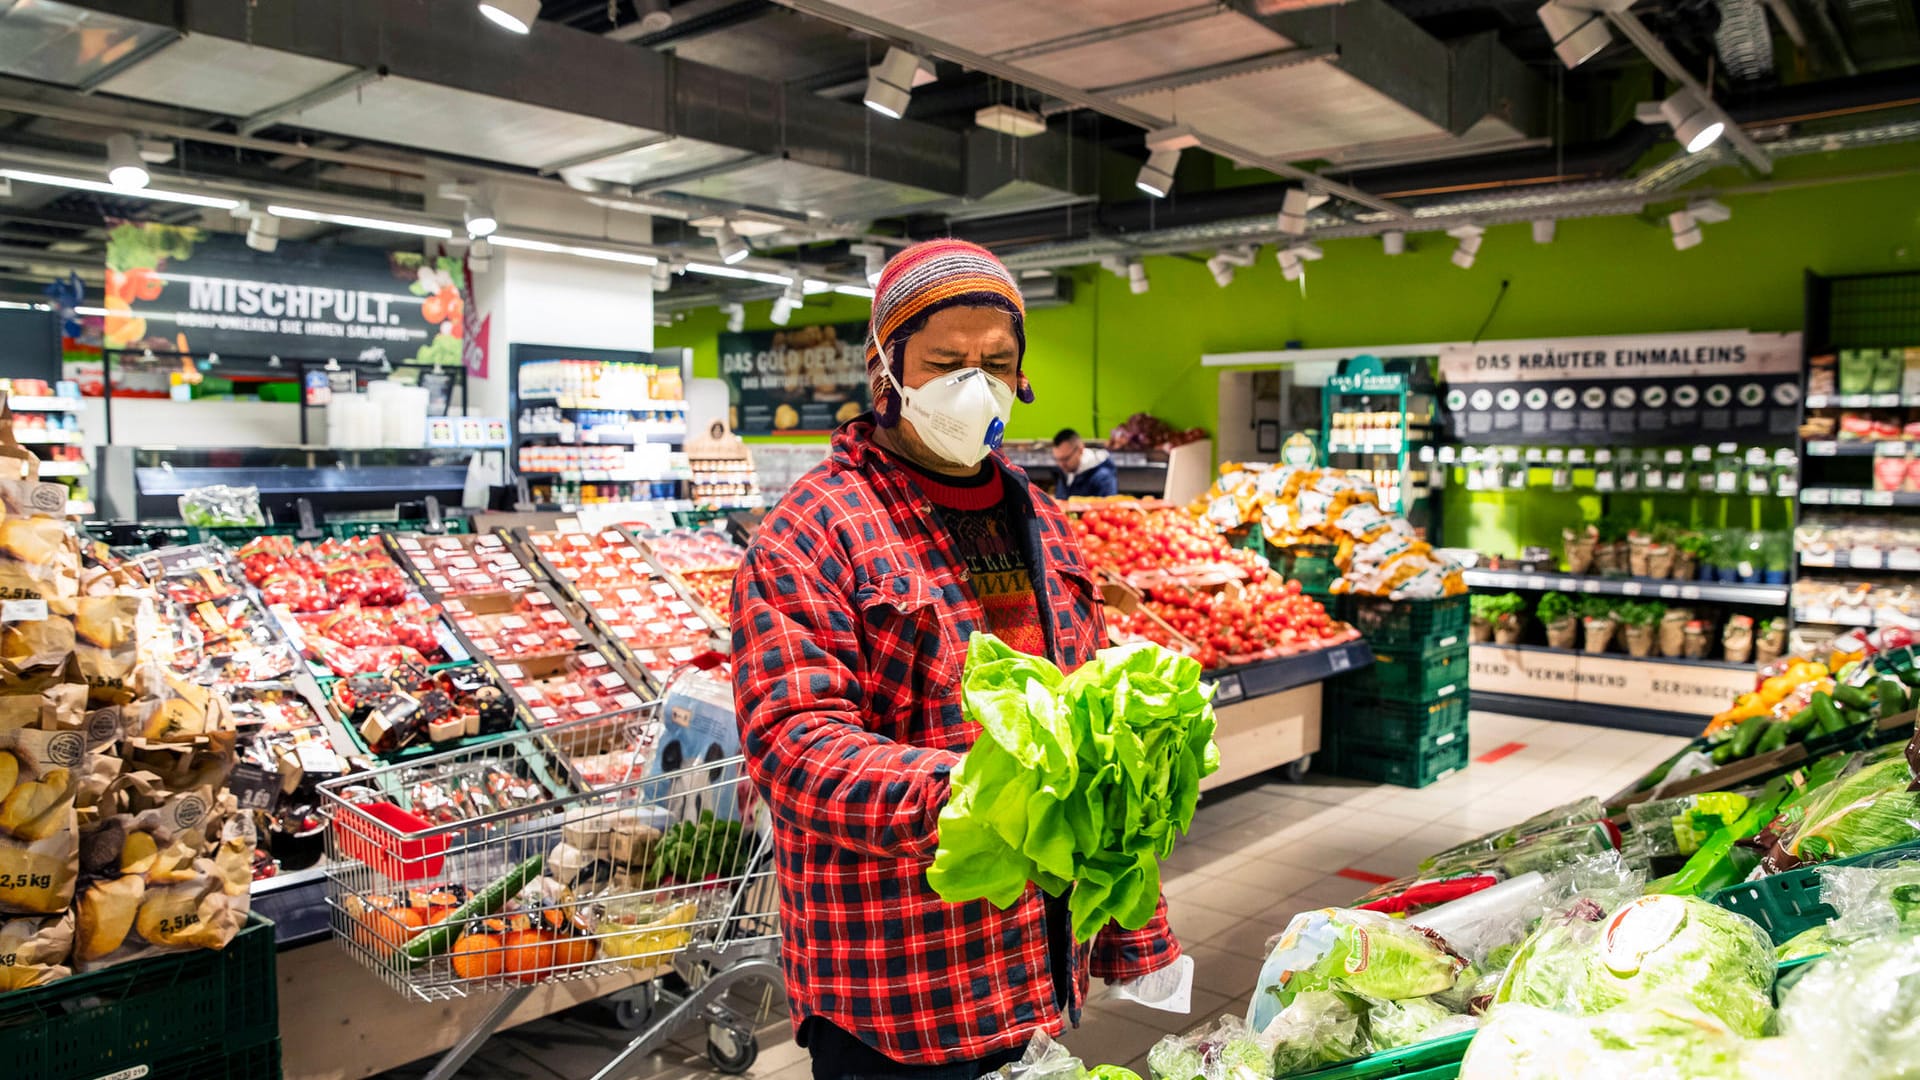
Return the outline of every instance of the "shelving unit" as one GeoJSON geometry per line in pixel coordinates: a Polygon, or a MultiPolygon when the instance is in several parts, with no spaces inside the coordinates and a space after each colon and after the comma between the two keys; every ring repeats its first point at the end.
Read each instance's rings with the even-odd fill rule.
{"type": "Polygon", "coordinates": [[[604,492],[594,492],[595,498],[565,498],[556,490],[532,501],[534,509],[568,511],[583,505],[647,503],[684,500],[692,476],[669,457],[658,469],[521,469],[522,449],[531,446],[596,448],[666,446],[670,455],[682,450],[688,439],[688,407],[684,388],[692,375],[688,350],[648,353],[515,343],[510,348],[510,465],[522,480],[579,489],[589,485],[621,485],[604,492]],[[678,371],[681,389],[677,397],[628,396],[581,396],[550,385],[531,384],[526,379],[528,366],[563,361],[647,365],[678,371]],[[625,422],[585,425],[580,414],[620,414],[625,422]],[[528,422],[544,408],[562,414],[558,423],[533,426],[528,422]]]}
{"type": "Polygon", "coordinates": [[[83,408],[83,399],[77,398],[45,396],[35,397],[13,395],[8,398],[9,408],[16,412],[77,412],[83,408]]]}
{"type": "Polygon", "coordinates": [[[1727,583],[1666,579],[1572,575],[1555,572],[1530,572],[1473,569],[1465,572],[1465,579],[1470,588],[1492,591],[1549,591],[1655,599],[1740,604],[1769,607],[1786,605],[1790,592],[1789,584],[1727,583]]]}

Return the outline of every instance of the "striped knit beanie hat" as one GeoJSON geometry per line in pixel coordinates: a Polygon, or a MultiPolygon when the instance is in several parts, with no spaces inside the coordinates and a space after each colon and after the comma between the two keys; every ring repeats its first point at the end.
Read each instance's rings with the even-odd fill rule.
{"type": "MultiPolygon", "coordinates": [[[[949,307],[991,307],[1008,312],[1023,362],[1025,346],[1023,297],[1010,272],[992,253],[973,243],[952,239],[927,241],[905,249],[887,263],[875,288],[866,360],[875,416],[881,427],[891,427],[898,423],[900,403],[891,383],[882,375],[879,342],[885,342],[893,379],[903,380],[904,352],[910,329],[918,329],[931,314],[949,307]]],[[[1019,373],[1017,398],[1029,404],[1035,398],[1023,373],[1019,373]]]]}

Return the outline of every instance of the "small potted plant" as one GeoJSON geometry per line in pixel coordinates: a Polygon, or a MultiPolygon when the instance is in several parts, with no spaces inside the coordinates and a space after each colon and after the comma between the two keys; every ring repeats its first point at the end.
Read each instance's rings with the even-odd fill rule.
{"type": "Polygon", "coordinates": [[[1711,543],[1705,534],[1697,530],[1685,530],[1678,533],[1674,539],[1675,554],[1671,575],[1675,580],[1686,580],[1694,578],[1697,572],[1704,578],[1712,573],[1703,561],[1711,549],[1711,543]]]}
{"type": "Polygon", "coordinates": [[[1657,523],[1653,530],[1646,552],[1646,576],[1657,579],[1664,579],[1672,576],[1676,555],[1675,536],[1677,529],[1669,523],[1657,523]]]}
{"type": "Polygon", "coordinates": [[[1587,596],[1580,601],[1579,609],[1585,633],[1583,649],[1589,653],[1605,653],[1609,647],[1617,625],[1611,600],[1597,596],[1587,596]]]}
{"type": "Polygon", "coordinates": [[[1730,617],[1723,630],[1722,641],[1725,660],[1732,663],[1746,663],[1752,658],[1755,626],[1752,617],[1742,614],[1730,617]]]}
{"type": "Polygon", "coordinates": [[[1626,563],[1628,575],[1634,577],[1651,577],[1650,562],[1650,553],[1653,543],[1653,536],[1644,530],[1634,529],[1628,531],[1626,539],[1626,563]]]}
{"type": "Polygon", "coordinates": [[[1791,534],[1780,532],[1765,533],[1762,545],[1762,580],[1768,584],[1785,584],[1788,579],[1789,565],[1792,558],[1792,547],[1791,534]]]}
{"type": "Polygon", "coordinates": [[[1672,607],[1666,609],[1658,624],[1658,654],[1667,657],[1682,657],[1686,643],[1686,625],[1694,619],[1693,609],[1681,607],[1672,607]]]}
{"type": "Polygon", "coordinates": [[[1635,657],[1645,657],[1649,655],[1655,642],[1656,628],[1665,614],[1665,604],[1656,601],[1630,602],[1619,606],[1618,613],[1629,654],[1635,657]]]}
{"type": "Polygon", "coordinates": [[[1784,650],[1787,634],[1786,619],[1779,617],[1771,617],[1757,625],[1754,636],[1754,657],[1757,664],[1764,667],[1778,659],[1784,650]]]}
{"type": "Polygon", "coordinates": [[[1593,569],[1595,573],[1612,576],[1621,574],[1626,568],[1622,550],[1629,529],[1619,518],[1608,516],[1601,519],[1596,526],[1598,538],[1594,551],[1593,569]]]}
{"type": "Polygon", "coordinates": [[[1568,573],[1582,575],[1589,573],[1592,568],[1599,535],[1596,526],[1590,523],[1578,529],[1563,529],[1564,550],[1568,573]]]}
{"type": "Polygon", "coordinates": [[[1494,596],[1473,596],[1470,601],[1471,615],[1473,622],[1470,639],[1484,641],[1489,638],[1497,644],[1517,644],[1521,636],[1526,605],[1524,599],[1516,592],[1494,596]],[[1473,637],[1483,632],[1487,634],[1486,638],[1473,637]]]}
{"type": "Polygon", "coordinates": [[[1566,593],[1557,591],[1545,594],[1537,604],[1535,613],[1544,626],[1547,642],[1550,647],[1570,650],[1575,647],[1578,625],[1576,614],[1578,605],[1573,597],[1566,593]]]}

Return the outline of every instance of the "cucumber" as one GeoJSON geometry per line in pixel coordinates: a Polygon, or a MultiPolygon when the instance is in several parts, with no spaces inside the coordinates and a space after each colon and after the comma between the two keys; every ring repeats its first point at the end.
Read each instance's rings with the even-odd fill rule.
{"type": "Polygon", "coordinates": [[[1812,728],[1819,718],[1812,707],[1808,706],[1793,714],[1785,724],[1791,735],[1800,735],[1812,728]]]}
{"type": "Polygon", "coordinates": [[[1907,668],[1898,670],[1894,673],[1900,681],[1910,688],[1920,689],[1920,668],[1907,668]]]}
{"type": "Polygon", "coordinates": [[[1789,732],[1786,724],[1776,722],[1768,725],[1766,730],[1759,739],[1755,750],[1755,754],[1763,754],[1781,749],[1785,746],[1789,732]]]}
{"type": "Polygon", "coordinates": [[[1735,759],[1744,759],[1751,754],[1768,722],[1764,715],[1751,717],[1741,723],[1731,743],[1730,758],[1735,759]]]}
{"type": "Polygon", "coordinates": [[[1710,756],[1712,763],[1716,765],[1726,765],[1732,760],[1734,747],[1730,741],[1719,744],[1714,748],[1710,756]]]}
{"type": "Polygon", "coordinates": [[[1809,707],[1815,712],[1817,719],[1812,731],[1823,735],[1840,723],[1838,711],[1830,695],[1824,691],[1817,691],[1811,696],[1809,707]]]}
{"type": "Polygon", "coordinates": [[[1838,705],[1861,710],[1866,710],[1872,706],[1872,698],[1863,688],[1836,684],[1831,693],[1833,699],[1838,705]]]}
{"type": "Polygon", "coordinates": [[[476,892],[443,920],[412,937],[399,953],[401,959],[409,964],[420,963],[449,952],[457,938],[472,921],[489,917],[496,914],[542,872],[545,855],[533,855],[482,890],[476,892]]]}
{"type": "Polygon", "coordinates": [[[1903,685],[1897,679],[1883,678],[1874,684],[1875,693],[1879,704],[1879,716],[1883,718],[1896,715],[1904,710],[1907,696],[1903,685]]]}

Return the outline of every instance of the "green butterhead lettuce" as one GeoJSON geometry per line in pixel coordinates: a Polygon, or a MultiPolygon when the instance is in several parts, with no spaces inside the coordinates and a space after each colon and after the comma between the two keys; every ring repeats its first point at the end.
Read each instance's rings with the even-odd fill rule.
{"type": "Polygon", "coordinates": [[[950,903],[983,898],[1003,909],[1018,900],[1029,880],[1056,897],[1072,889],[1069,907],[1075,938],[1085,942],[1110,920],[1136,930],[1153,917],[1160,893],[1159,861],[1192,824],[1201,778],[1219,768],[1210,687],[1202,687],[1198,662],[1150,644],[1104,650],[1068,676],[1046,660],[1017,652],[990,634],[973,635],[962,683],[965,714],[981,726],[981,736],[952,773],[950,798],[939,819],[939,847],[928,873],[929,886],[950,903]]]}

